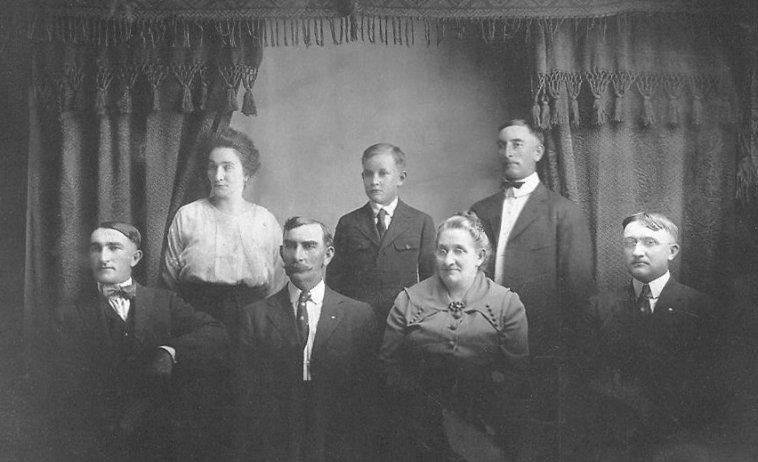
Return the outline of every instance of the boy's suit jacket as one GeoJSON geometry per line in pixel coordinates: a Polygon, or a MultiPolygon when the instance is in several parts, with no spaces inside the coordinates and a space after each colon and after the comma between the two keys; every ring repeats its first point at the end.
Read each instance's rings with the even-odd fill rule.
{"type": "Polygon", "coordinates": [[[409,287],[433,274],[435,270],[434,252],[436,232],[431,217],[399,200],[389,226],[383,237],[379,238],[372,209],[368,204],[343,216],[339,221],[335,233],[335,256],[327,268],[327,283],[335,290],[350,297],[369,303],[374,309],[382,328],[395,298],[403,288],[409,287]]]}
{"type": "Polygon", "coordinates": [[[96,443],[84,441],[87,436],[103,434],[106,428],[114,428],[124,421],[125,411],[129,406],[147,402],[151,388],[145,381],[144,370],[158,353],[161,345],[175,348],[177,363],[172,370],[172,383],[176,384],[184,378],[218,366],[227,353],[228,339],[223,325],[208,315],[194,310],[173,292],[145,287],[136,283],[136,295],[132,301],[129,316],[133,318],[132,339],[125,357],[118,357],[107,326],[106,310],[113,310],[98,292],[95,285],[81,294],[74,304],[61,307],[56,314],[55,325],[56,347],[53,357],[57,410],[63,430],[79,436],[84,444],[96,443]]]}
{"type": "Polygon", "coordinates": [[[325,293],[311,356],[311,381],[303,383],[303,349],[299,341],[294,313],[286,286],[281,292],[244,308],[238,359],[238,416],[236,446],[237,460],[292,461],[370,460],[372,449],[371,440],[374,417],[375,358],[372,350],[376,333],[375,321],[371,308],[366,304],[343,296],[327,287],[325,293]],[[298,425],[310,422],[307,428],[298,425]]]}
{"type": "MultiPolygon", "coordinates": [[[[562,336],[567,332],[568,325],[561,329],[561,324],[570,323],[587,301],[594,287],[593,270],[593,255],[588,227],[582,212],[576,204],[545,187],[541,182],[531,194],[515,223],[506,246],[506,256],[503,275],[503,285],[517,293],[524,304],[529,322],[529,348],[532,356],[553,355],[563,342],[562,336]]],[[[500,231],[504,193],[499,192],[474,204],[471,209],[481,220],[494,252],[497,248],[497,241],[500,231]]],[[[489,261],[488,276],[494,277],[495,255],[489,261]]]]}

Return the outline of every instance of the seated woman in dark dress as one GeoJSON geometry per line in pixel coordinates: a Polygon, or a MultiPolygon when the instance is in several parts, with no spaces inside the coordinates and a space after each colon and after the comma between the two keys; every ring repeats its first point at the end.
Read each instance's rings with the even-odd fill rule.
{"type": "Polygon", "coordinates": [[[438,228],[436,243],[436,274],[399,294],[389,315],[380,356],[390,388],[398,391],[392,397],[397,416],[394,420],[397,424],[395,440],[401,447],[392,451],[402,459],[413,460],[455,460],[466,450],[464,441],[450,441],[445,435],[445,428],[470,429],[497,449],[510,452],[513,446],[513,426],[507,417],[515,415],[515,407],[524,383],[524,372],[528,362],[527,322],[524,307],[516,294],[487,278],[482,270],[490,252],[490,245],[479,221],[472,213],[447,218],[438,228]]]}

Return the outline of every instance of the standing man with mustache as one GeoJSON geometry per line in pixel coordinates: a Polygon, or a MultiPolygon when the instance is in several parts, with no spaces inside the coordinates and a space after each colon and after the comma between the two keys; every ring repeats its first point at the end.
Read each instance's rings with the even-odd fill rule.
{"type": "Polygon", "coordinates": [[[602,452],[582,460],[618,460],[619,453],[631,448],[632,460],[657,460],[652,453],[664,446],[698,440],[697,434],[711,419],[719,394],[714,392],[714,361],[718,352],[718,323],[714,315],[712,301],[708,296],[678,282],[670,274],[669,267],[679,254],[678,227],[666,217],[657,213],[638,213],[623,220],[623,252],[627,269],[632,278],[626,286],[593,297],[586,318],[587,359],[590,365],[590,387],[594,394],[588,402],[594,404],[598,413],[588,432],[587,446],[602,452]]]}
{"type": "MultiPolygon", "coordinates": [[[[566,377],[559,372],[565,358],[572,354],[576,340],[574,325],[594,288],[592,247],[585,217],[577,204],[548,189],[540,180],[536,172],[537,164],[544,154],[543,135],[523,120],[513,120],[499,127],[497,147],[502,167],[503,190],[474,204],[471,209],[479,218],[495,251],[486,272],[491,279],[517,293],[524,305],[529,324],[529,346],[531,365],[532,400],[530,422],[555,422],[561,420],[561,381],[566,377]]],[[[550,458],[558,458],[548,441],[555,441],[554,423],[525,432],[535,441],[524,443],[526,450],[540,452],[551,451],[550,458]]]]}
{"type": "Polygon", "coordinates": [[[370,306],[339,294],[324,284],[325,272],[334,255],[333,238],[326,226],[312,218],[294,217],[286,220],[280,253],[290,282],[284,289],[268,298],[244,307],[238,357],[238,409],[236,460],[283,462],[371,461],[373,456],[375,377],[376,322],[370,306]]]}

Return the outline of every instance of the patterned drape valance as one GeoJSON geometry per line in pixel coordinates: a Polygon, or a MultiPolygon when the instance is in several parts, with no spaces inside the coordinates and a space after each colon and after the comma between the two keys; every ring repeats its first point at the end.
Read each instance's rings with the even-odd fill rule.
{"type": "Polygon", "coordinates": [[[389,44],[411,45],[422,36],[427,44],[438,42],[446,35],[479,34],[486,40],[509,39],[516,30],[539,24],[554,24],[563,20],[599,19],[622,15],[672,15],[678,17],[723,17],[723,8],[707,9],[704,1],[682,0],[568,0],[546,2],[542,0],[472,0],[464,1],[428,0],[272,0],[268,1],[218,0],[37,0],[22,4],[25,19],[20,25],[25,35],[36,38],[107,44],[138,38],[147,45],[166,39],[178,45],[190,46],[192,37],[202,38],[205,32],[216,32],[232,43],[250,36],[259,37],[265,46],[322,45],[325,38],[340,43],[358,40],[389,44]]]}

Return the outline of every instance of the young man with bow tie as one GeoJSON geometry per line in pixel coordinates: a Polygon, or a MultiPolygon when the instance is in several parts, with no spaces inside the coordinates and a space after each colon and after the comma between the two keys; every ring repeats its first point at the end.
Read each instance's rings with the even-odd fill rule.
{"type": "Polygon", "coordinates": [[[142,258],[140,233],[132,224],[119,222],[106,222],[99,225],[90,235],[89,260],[95,283],[71,305],[61,307],[56,314],[55,386],[59,394],[56,401],[56,434],[61,460],[105,460],[134,461],[167,460],[171,455],[172,436],[170,430],[172,404],[176,395],[177,376],[197,373],[201,368],[223,359],[228,341],[223,325],[208,315],[196,311],[172,292],[144,287],[133,280],[132,271],[142,258]]]}

